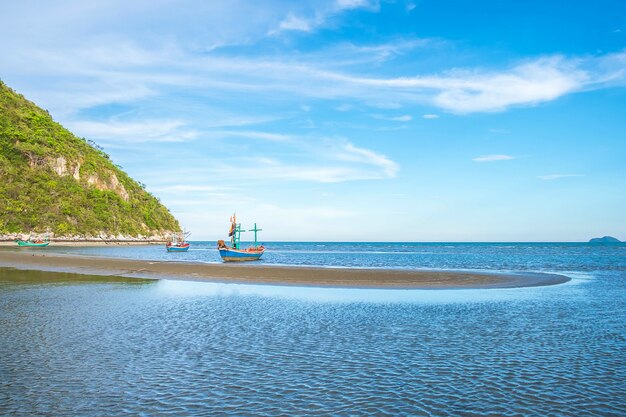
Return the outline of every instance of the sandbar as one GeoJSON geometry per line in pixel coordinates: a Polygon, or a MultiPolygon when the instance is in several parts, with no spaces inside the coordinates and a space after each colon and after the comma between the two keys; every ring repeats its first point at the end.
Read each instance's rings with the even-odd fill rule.
{"type": "Polygon", "coordinates": [[[408,270],[271,266],[255,264],[216,264],[139,260],[62,254],[46,252],[45,248],[31,249],[0,248],[0,266],[20,269],[65,272],[94,275],[105,275],[142,278],[188,280],[227,283],[327,287],[421,289],[475,289],[531,287],[561,284],[570,280],[567,276],[555,274],[526,272],[504,273],[477,272],[442,270],[408,270]]]}

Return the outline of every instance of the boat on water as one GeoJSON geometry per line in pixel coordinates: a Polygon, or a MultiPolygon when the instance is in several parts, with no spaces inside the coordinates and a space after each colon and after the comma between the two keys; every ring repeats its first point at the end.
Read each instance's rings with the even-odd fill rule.
{"type": "Polygon", "coordinates": [[[236,215],[234,215],[230,218],[231,224],[229,232],[229,236],[231,239],[231,247],[227,246],[223,240],[218,240],[218,250],[221,257],[224,262],[254,261],[259,260],[265,251],[265,246],[257,244],[257,233],[263,229],[258,229],[256,223],[254,223],[254,228],[249,230],[250,231],[254,232],[254,246],[244,249],[241,248],[240,238],[241,233],[246,231],[241,229],[241,224],[237,222],[236,215]]]}
{"type": "Polygon", "coordinates": [[[25,240],[21,239],[16,239],[15,241],[19,247],[45,247],[49,245],[49,237],[46,235],[44,239],[38,238],[33,238],[29,236],[29,238],[25,240]]]}
{"type": "Polygon", "coordinates": [[[183,232],[174,233],[166,244],[166,250],[169,252],[185,252],[189,250],[190,244],[185,240],[191,233],[183,231],[183,232]]]}

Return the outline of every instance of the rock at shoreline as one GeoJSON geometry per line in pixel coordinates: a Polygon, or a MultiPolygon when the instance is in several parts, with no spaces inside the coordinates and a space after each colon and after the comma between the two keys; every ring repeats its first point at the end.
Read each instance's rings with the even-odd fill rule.
{"type": "Polygon", "coordinates": [[[621,243],[619,242],[621,241],[616,238],[609,236],[603,236],[605,237],[597,238],[593,238],[589,240],[589,243],[621,243]]]}

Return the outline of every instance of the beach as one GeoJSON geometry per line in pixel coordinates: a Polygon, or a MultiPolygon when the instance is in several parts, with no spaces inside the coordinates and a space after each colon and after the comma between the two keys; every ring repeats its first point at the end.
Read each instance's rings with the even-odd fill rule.
{"type": "Polygon", "coordinates": [[[555,285],[569,281],[568,277],[556,274],[532,273],[496,273],[441,270],[413,270],[395,269],[270,266],[254,264],[219,264],[192,262],[155,261],[62,254],[47,252],[41,249],[29,250],[10,248],[5,248],[0,251],[0,266],[20,269],[68,272],[93,275],[108,275],[143,278],[189,280],[228,283],[328,287],[383,288],[406,289],[476,289],[529,287],[555,285]]]}

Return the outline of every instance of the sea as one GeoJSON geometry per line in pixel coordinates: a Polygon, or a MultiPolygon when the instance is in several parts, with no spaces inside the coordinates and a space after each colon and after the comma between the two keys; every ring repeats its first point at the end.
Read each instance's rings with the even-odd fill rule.
{"type": "MultiPolygon", "coordinates": [[[[129,415],[154,416],[310,416],[626,416],[626,244],[548,243],[308,243],[267,242],[262,264],[348,268],[550,272],[570,276],[570,282],[553,286],[507,289],[455,289],[433,290],[329,288],[236,284],[94,276],[0,268],[0,416],[106,416],[129,415]]],[[[48,247],[44,250],[94,256],[214,263],[220,262],[215,242],[193,242],[188,253],[167,253],[163,246],[48,247]]]]}

